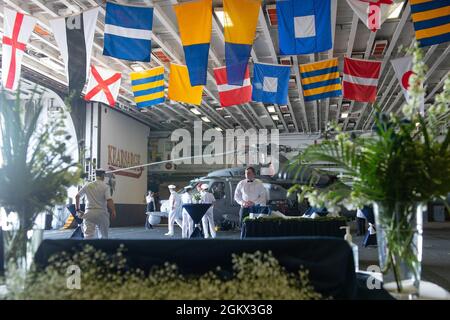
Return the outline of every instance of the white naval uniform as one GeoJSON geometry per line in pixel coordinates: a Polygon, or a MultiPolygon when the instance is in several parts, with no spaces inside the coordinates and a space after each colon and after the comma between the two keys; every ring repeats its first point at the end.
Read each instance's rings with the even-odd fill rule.
{"type": "Polygon", "coordinates": [[[97,180],[87,184],[80,189],[79,193],[80,197],[85,196],[86,198],[86,205],[85,214],[83,217],[83,231],[85,239],[93,239],[96,235],[96,229],[98,229],[100,238],[104,239],[108,238],[108,231],[110,223],[110,219],[107,207],[107,200],[112,199],[109,186],[101,180],[97,180]]]}
{"type": "MultiPolygon", "coordinates": [[[[185,209],[183,209],[182,214],[182,238],[189,238],[192,233],[194,228],[194,224],[192,219],[188,213],[185,209]]],[[[182,194],[181,199],[183,204],[188,204],[192,203],[192,199],[191,195],[187,192],[186,192],[182,194]]]]}
{"type": "Polygon", "coordinates": [[[176,192],[172,191],[170,196],[169,199],[169,204],[170,208],[168,220],[168,233],[171,235],[175,234],[174,233],[174,225],[175,221],[180,227],[182,227],[182,223],[181,219],[182,215],[181,211],[182,209],[182,203],[180,195],[176,192]]]}
{"type": "Polygon", "coordinates": [[[205,191],[201,191],[201,203],[209,204],[213,204],[212,205],[207,211],[203,217],[202,220],[202,224],[205,238],[209,238],[210,234],[212,238],[216,237],[215,225],[214,222],[213,208],[215,200],[215,198],[213,194],[209,192],[205,191]]]}

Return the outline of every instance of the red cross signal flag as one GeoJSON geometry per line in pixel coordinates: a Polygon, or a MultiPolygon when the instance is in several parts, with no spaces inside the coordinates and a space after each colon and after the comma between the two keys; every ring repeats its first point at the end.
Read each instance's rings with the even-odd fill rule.
{"type": "Polygon", "coordinates": [[[86,94],[84,98],[87,101],[93,101],[102,102],[111,106],[114,107],[119,92],[121,80],[121,73],[112,70],[94,66],[95,65],[91,65],[89,82],[87,87],[86,94]]]}
{"type": "Polygon", "coordinates": [[[22,59],[26,49],[26,46],[38,19],[15,11],[4,7],[4,33],[2,39],[2,81],[3,87],[12,90],[16,90],[20,76],[22,59]]]}

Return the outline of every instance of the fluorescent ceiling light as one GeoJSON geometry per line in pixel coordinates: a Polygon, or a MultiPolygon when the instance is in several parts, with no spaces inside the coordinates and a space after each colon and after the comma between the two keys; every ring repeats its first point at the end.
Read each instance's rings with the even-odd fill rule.
{"type": "Polygon", "coordinates": [[[267,109],[269,113],[276,113],[275,106],[268,106],[267,109]]]}
{"type": "Polygon", "coordinates": [[[215,128],[217,131],[222,132],[223,130],[219,127],[215,127],[215,128]]]}
{"type": "Polygon", "coordinates": [[[223,8],[216,8],[214,11],[222,27],[225,27],[225,25],[228,27],[232,27],[233,25],[233,24],[230,18],[223,10],[223,8]]]}
{"type": "Polygon", "coordinates": [[[205,117],[201,117],[201,118],[203,121],[209,123],[207,122],[211,122],[208,117],[204,116],[205,117]]]}
{"type": "Polygon", "coordinates": [[[278,121],[279,119],[278,115],[273,115],[271,116],[273,120],[278,121]]]}
{"type": "Polygon", "coordinates": [[[347,118],[349,114],[347,113],[341,113],[341,118],[347,118]]]}
{"type": "Polygon", "coordinates": [[[195,108],[191,108],[190,111],[195,114],[198,115],[200,115],[202,113],[195,108]]]}
{"type": "Polygon", "coordinates": [[[399,3],[395,3],[391,5],[392,7],[390,15],[389,14],[388,19],[397,19],[400,15],[401,11],[403,7],[404,1],[403,1],[399,3]]]}
{"type": "Polygon", "coordinates": [[[224,115],[224,118],[231,118],[231,115],[224,115]]]}
{"type": "Polygon", "coordinates": [[[131,67],[135,72],[139,72],[144,71],[144,69],[141,65],[137,64],[132,64],[131,67]]]}

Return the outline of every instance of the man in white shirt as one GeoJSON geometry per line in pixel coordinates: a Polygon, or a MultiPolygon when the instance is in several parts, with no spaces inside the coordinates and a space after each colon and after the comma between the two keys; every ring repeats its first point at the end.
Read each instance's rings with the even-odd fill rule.
{"type": "Polygon", "coordinates": [[[201,203],[207,204],[211,204],[211,206],[207,211],[204,216],[203,215],[202,222],[203,230],[205,238],[209,238],[210,234],[212,238],[216,237],[215,225],[214,222],[213,208],[215,200],[215,198],[213,194],[209,192],[208,191],[209,185],[205,184],[202,184],[201,187],[201,203]]]}
{"type": "Polygon", "coordinates": [[[249,215],[251,206],[252,207],[255,205],[266,205],[267,198],[266,194],[266,190],[262,182],[255,179],[256,173],[254,167],[248,167],[245,172],[246,179],[239,182],[235,190],[234,199],[241,207],[239,215],[240,217],[240,224],[244,218],[249,215]]]}
{"type": "MultiPolygon", "coordinates": [[[[193,220],[185,209],[183,209],[182,214],[182,238],[189,238],[193,231],[194,227],[193,220]]],[[[192,190],[192,186],[189,185],[185,187],[185,192],[182,194],[181,198],[183,205],[192,203],[192,198],[190,192],[192,190]]]]}
{"type": "Polygon", "coordinates": [[[181,219],[182,213],[181,214],[182,207],[182,203],[180,195],[176,192],[176,186],[174,185],[169,185],[168,187],[170,192],[169,203],[168,229],[168,231],[165,235],[169,236],[173,236],[174,234],[174,225],[175,221],[182,229],[182,223],[181,219]]]}
{"type": "Polygon", "coordinates": [[[96,233],[97,228],[101,238],[104,239],[108,238],[108,231],[110,223],[110,219],[108,209],[111,211],[111,218],[115,220],[116,214],[115,207],[111,195],[109,186],[104,182],[105,174],[105,170],[99,168],[96,172],[96,181],[88,183],[81,188],[75,198],[76,202],[76,211],[80,212],[80,198],[83,196],[87,197],[85,213],[83,216],[83,231],[85,239],[91,239],[95,237],[96,233]]]}

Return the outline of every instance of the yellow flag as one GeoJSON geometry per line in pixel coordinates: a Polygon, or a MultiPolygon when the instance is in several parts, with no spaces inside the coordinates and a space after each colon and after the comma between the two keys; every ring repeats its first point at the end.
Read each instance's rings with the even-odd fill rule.
{"type": "Polygon", "coordinates": [[[255,37],[256,28],[258,23],[259,12],[261,5],[261,0],[224,0],[224,32],[225,42],[239,44],[252,45],[255,37]]]}
{"type": "Polygon", "coordinates": [[[171,63],[170,68],[169,81],[168,98],[175,101],[187,103],[189,104],[200,105],[202,98],[203,86],[191,86],[187,67],[183,65],[179,65],[171,63]]]}
{"type": "Polygon", "coordinates": [[[186,46],[199,44],[210,43],[212,24],[212,0],[200,0],[191,2],[181,3],[173,6],[177,18],[182,45],[186,46]]]}

